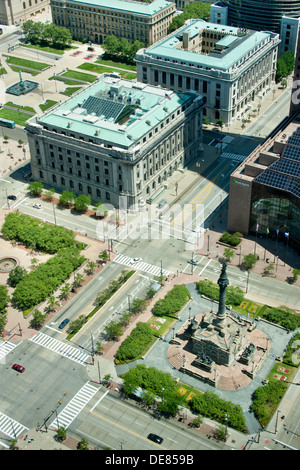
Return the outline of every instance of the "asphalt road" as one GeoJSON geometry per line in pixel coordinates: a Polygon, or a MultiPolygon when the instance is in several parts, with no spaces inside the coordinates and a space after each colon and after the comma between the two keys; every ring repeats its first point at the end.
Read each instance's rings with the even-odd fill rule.
{"type": "Polygon", "coordinates": [[[88,412],[74,423],[75,433],[86,438],[89,442],[95,446],[104,447],[108,446],[113,450],[136,450],[159,451],[176,450],[180,451],[197,450],[214,450],[221,449],[225,446],[216,442],[209,441],[199,433],[190,431],[185,426],[184,430],[170,421],[162,419],[155,419],[152,414],[147,413],[139,407],[131,406],[129,402],[107,393],[107,389],[103,388],[98,393],[90,404],[88,412]],[[149,433],[154,433],[160,436],[164,439],[161,445],[153,442],[147,438],[149,433]]]}

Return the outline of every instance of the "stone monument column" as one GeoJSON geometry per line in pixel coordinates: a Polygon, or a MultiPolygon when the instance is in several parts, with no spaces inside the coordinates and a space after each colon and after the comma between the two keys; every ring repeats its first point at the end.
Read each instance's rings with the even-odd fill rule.
{"type": "Polygon", "coordinates": [[[216,328],[221,330],[225,328],[226,328],[226,289],[229,284],[229,283],[226,272],[226,267],[227,267],[226,263],[223,263],[222,268],[222,269],[218,282],[219,288],[220,286],[219,302],[219,306],[216,318],[214,322],[214,324],[216,328]]]}

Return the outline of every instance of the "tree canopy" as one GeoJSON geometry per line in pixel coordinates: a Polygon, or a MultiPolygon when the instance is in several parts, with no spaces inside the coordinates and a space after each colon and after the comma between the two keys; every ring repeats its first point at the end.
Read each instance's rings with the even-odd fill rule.
{"type": "Polygon", "coordinates": [[[22,29],[27,41],[34,45],[49,46],[59,49],[64,49],[70,46],[72,42],[72,36],[70,32],[67,28],[56,25],[52,23],[48,24],[45,24],[41,22],[34,22],[32,19],[27,21],[22,24],[22,29]]]}
{"type": "Polygon", "coordinates": [[[209,21],[210,17],[210,3],[204,3],[197,1],[187,5],[184,9],[182,13],[174,17],[172,22],[169,28],[169,33],[183,26],[186,20],[195,18],[204,20],[209,21]]]}
{"type": "Polygon", "coordinates": [[[117,56],[128,61],[133,61],[134,58],[138,50],[144,47],[143,43],[137,40],[132,43],[130,43],[127,39],[123,38],[119,40],[113,35],[110,35],[105,38],[102,46],[106,53],[113,56],[117,56]]]}
{"type": "Polygon", "coordinates": [[[75,246],[75,236],[72,231],[61,226],[54,226],[43,222],[28,215],[15,212],[6,215],[5,221],[1,228],[2,233],[6,238],[20,242],[33,249],[52,254],[56,253],[62,248],[75,246]]]}

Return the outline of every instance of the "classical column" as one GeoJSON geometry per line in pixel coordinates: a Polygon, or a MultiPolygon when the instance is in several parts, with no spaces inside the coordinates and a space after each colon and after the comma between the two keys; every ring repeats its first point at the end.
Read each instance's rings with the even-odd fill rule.
{"type": "Polygon", "coordinates": [[[222,269],[218,282],[219,288],[220,286],[219,302],[219,306],[216,319],[214,323],[216,327],[222,329],[226,327],[226,289],[229,284],[229,283],[226,272],[226,267],[227,267],[226,263],[223,263],[222,268],[222,269]]]}

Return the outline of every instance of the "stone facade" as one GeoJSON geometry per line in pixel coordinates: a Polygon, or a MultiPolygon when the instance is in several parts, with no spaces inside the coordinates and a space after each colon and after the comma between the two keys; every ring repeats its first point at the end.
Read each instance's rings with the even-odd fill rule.
{"type": "Polygon", "coordinates": [[[195,90],[203,95],[205,102],[203,110],[203,115],[212,122],[222,119],[224,125],[228,125],[237,119],[242,119],[251,108],[254,101],[265,96],[271,89],[274,84],[279,40],[279,35],[274,33],[252,31],[221,25],[206,22],[202,20],[188,20],[183,27],[170,34],[164,39],[146,49],[140,49],[136,55],[137,75],[139,82],[157,85],[178,91],[195,90]]]}
{"type": "Polygon", "coordinates": [[[202,97],[195,93],[179,94],[143,84],[120,79],[114,76],[103,76],[94,84],[86,88],[62,104],[52,108],[41,117],[29,120],[26,127],[30,147],[32,178],[59,190],[68,190],[76,194],[89,194],[94,203],[101,201],[119,208],[119,196],[126,196],[128,206],[136,204],[142,199],[151,201],[161,191],[171,175],[200,156],[202,136],[202,97]]]}
{"type": "Polygon", "coordinates": [[[113,35],[120,39],[124,38],[133,43],[136,39],[142,42],[146,45],[152,44],[167,35],[167,31],[176,12],[176,8],[174,3],[163,0],[156,0],[150,3],[142,2],[132,2],[124,0],[100,0],[96,1],[76,0],[52,0],[51,5],[53,22],[59,26],[67,27],[71,32],[74,39],[81,40],[84,38],[89,41],[102,44],[104,40],[107,36],[113,35]]]}
{"type": "Polygon", "coordinates": [[[36,14],[44,11],[48,8],[49,4],[49,0],[1,0],[0,5],[0,24],[8,25],[17,24],[26,21],[30,19],[36,14]]]}

